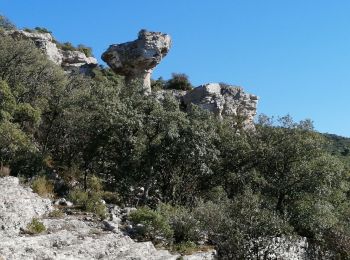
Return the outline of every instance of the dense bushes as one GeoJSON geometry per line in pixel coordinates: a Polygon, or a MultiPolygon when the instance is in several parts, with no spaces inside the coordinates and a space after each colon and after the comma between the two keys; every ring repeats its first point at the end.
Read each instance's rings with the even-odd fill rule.
{"type": "Polygon", "coordinates": [[[45,177],[42,176],[37,178],[32,182],[32,187],[33,191],[43,197],[52,197],[54,189],[53,184],[45,177]]]}
{"type": "Polygon", "coordinates": [[[131,212],[128,218],[135,226],[135,237],[141,240],[151,240],[157,244],[161,244],[172,250],[181,251],[193,250],[198,247],[199,243],[204,239],[204,235],[199,225],[199,221],[191,211],[183,207],[177,206],[172,206],[168,204],[160,204],[157,209],[153,210],[148,207],[141,207],[135,211],[131,212]]]}
{"type": "Polygon", "coordinates": [[[167,81],[162,79],[164,78],[160,77],[159,79],[151,81],[151,86],[153,91],[156,91],[164,89],[188,91],[193,89],[193,87],[187,75],[182,73],[173,73],[171,79],[167,80],[167,81]]]}
{"type": "Polygon", "coordinates": [[[182,73],[173,73],[171,79],[167,81],[166,85],[164,86],[168,89],[183,90],[187,91],[192,89],[193,88],[189,80],[187,75],[182,73]]]}
{"type": "Polygon", "coordinates": [[[91,176],[87,183],[87,189],[85,190],[78,186],[69,193],[69,198],[75,205],[79,206],[82,210],[94,213],[99,217],[103,219],[106,217],[106,207],[102,199],[103,190],[101,180],[95,176],[91,176]]]}
{"type": "Polygon", "coordinates": [[[150,240],[157,242],[160,242],[156,240],[163,237],[167,241],[171,240],[173,235],[173,231],[170,226],[165,217],[158,212],[151,209],[147,207],[140,207],[137,211],[131,212],[129,218],[132,222],[136,224],[136,235],[139,239],[150,240]]]}

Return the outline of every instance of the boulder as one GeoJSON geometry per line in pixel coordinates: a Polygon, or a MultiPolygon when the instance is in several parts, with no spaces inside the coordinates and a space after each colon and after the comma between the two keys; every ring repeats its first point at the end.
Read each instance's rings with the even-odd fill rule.
{"type": "Polygon", "coordinates": [[[218,83],[208,83],[193,89],[182,96],[182,101],[189,110],[192,103],[202,108],[210,111],[216,114],[219,118],[228,117],[234,117],[236,122],[240,122],[244,130],[253,130],[255,129],[253,120],[256,113],[258,98],[257,96],[251,94],[245,93],[242,88],[218,83]]]}
{"type": "Polygon", "coordinates": [[[62,63],[62,55],[60,51],[57,47],[51,34],[49,33],[33,32],[29,32],[22,30],[11,30],[6,33],[16,39],[29,39],[33,41],[37,48],[38,48],[44,52],[50,60],[59,65],[62,63]]]}
{"type": "Polygon", "coordinates": [[[84,74],[88,74],[91,68],[95,67],[98,63],[96,58],[92,57],[88,57],[82,52],[78,51],[74,51],[66,50],[68,51],[60,50],[61,55],[62,57],[62,61],[60,65],[61,65],[64,70],[72,72],[76,72],[84,74]]]}
{"type": "Polygon", "coordinates": [[[62,206],[71,207],[73,206],[73,203],[69,201],[68,201],[64,198],[60,198],[54,202],[54,205],[58,206],[62,206]]]}
{"type": "Polygon", "coordinates": [[[53,209],[50,200],[39,197],[37,194],[33,193],[31,189],[27,187],[22,187],[19,183],[18,178],[12,177],[0,178],[0,192],[1,190],[0,199],[0,236],[13,236],[18,234],[21,228],[25,229],[27,224],[34,218],[37,218],[44,214],[49,212],[53,209]]]}
{"type": "Polygon", "coordinates": [[[126,82],[130,83],[134,81],[141,82],[146,95],[151,92],[151,81],[150,83],[151,75],[153,70],[169,52],[171,45],[171,39],[169,35],[158,32],[149,32],[145,30],[141,30],[138,35],[137,39],[131,42],[111,45],[102,55],[102,59],[107,63],[116,74],[125,76],[126,82]]]}

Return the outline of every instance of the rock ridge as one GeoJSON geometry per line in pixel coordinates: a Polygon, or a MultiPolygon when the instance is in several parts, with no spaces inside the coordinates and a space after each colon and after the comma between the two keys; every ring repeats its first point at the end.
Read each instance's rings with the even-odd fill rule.
{"type": "Polygon", "coordinates": [[[32,41],[38,49],[39,49],[45,54],[46,54],[49,60],[62,67],[65,71],[70,72],[88,74],[91,69],[98,65],[97,59],[91,56],[89,57],[84,53],[80,51],[76,50],[63,50],[59,48],[51,34],[52,33],[39,32],[35,31],[31,32],[28,32],[24,30],[9,30],[4,33],[16,39],[28,39],[32,41]]]}

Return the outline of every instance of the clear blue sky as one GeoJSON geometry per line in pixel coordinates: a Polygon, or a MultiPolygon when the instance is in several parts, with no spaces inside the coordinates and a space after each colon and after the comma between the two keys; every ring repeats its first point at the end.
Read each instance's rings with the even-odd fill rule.
{"type": "Polygon", "coordinates": [[[226,82],[244,87],[247,92],[257,94],[260,98],[258,112],[276,116],[289,114],[297,120],[308,118],[313,120],[318,131],[350,136],[350,117],[350,1],[344,0],[202,0],[136,0],[132,1],[106,0],[0,0],[0,12],[8,17],[19,27],[29,27],[42,26],[52,30],[59,41],[70,41],[75,44],[82,43],[92,47],[97,58],[110,44],[134,40],[138,32],[141,28],[169,33],[173,39],[173,46],[169,54],[156,69],[153,77],[169,78],[172,72],[183,72],[189,75],[193,84],[198,85],[209,82],[226,82]]]}

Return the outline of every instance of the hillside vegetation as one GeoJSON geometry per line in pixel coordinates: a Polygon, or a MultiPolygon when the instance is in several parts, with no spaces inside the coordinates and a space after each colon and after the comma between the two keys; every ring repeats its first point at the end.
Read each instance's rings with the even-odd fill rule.
{"type": "MultiPolygon", "coordinates": [[[[251,253],[251,242],[263,237],[289,236],[296,235],[305,236],[313,243],[326,250],[332,250],[342,259],[350,259],[349,186],[349,140],[329,135],[324,136],[314,131],[310,120],[295,122],[288,115],[277,120],[262,116],[257,120],[256,131],[246,132],[231,122],[236,118],[227,118],[220,120],[210,113],[193,106],[190,112],[183,111],[177,100],[170,94],[160,101],[151,95],[145,97],[137,84],[125,86],[123,78],[112,73],[109,69],[98,67],[94,69],[92,77],[66,74],[61,68],[49,61],[30,41],[16,40],[3,35],[0,39],[0,151],[1,175],[10,174],[32,180],[42,178],[54,185],[54,194],[62,196],[69,196],[84,209],[92,211],[104,218],[101,198],[108,202],[139,207],[130,216],[131,221],[144,224],[136,235],[139,240],[151,239],[155,242],[180,251],[195,247],[202,241],[217,248],[221,257],[231,259],[247,259],[251,253]],[[57,178],[62,182],[55,186],[57,178]]],[[[158,86],[167,88],[188,78],[182,74],[167,82],[158,79],[158,86]]],[[[187,81],[177,89],[190,89],[191,84],[187,81]]]]}

